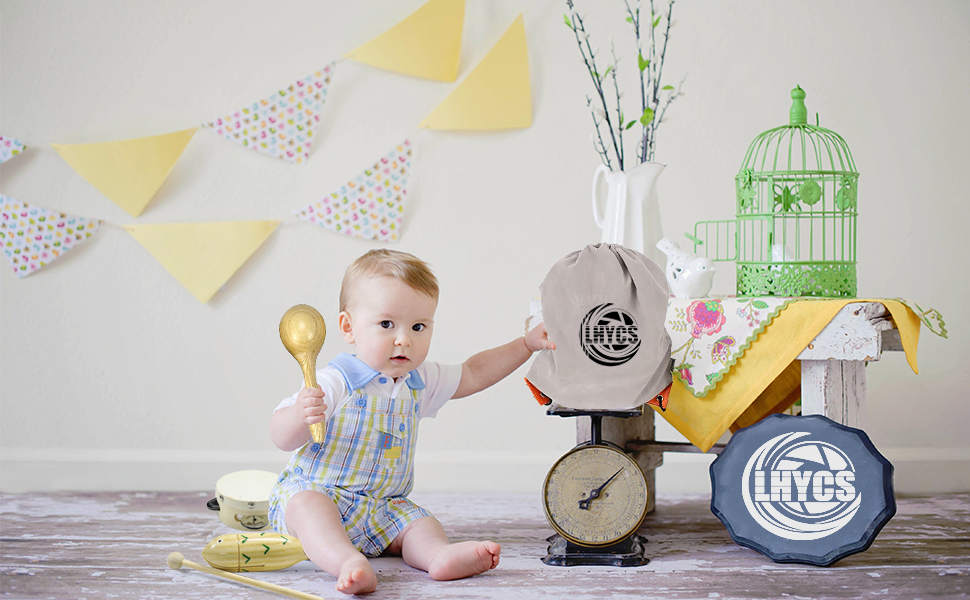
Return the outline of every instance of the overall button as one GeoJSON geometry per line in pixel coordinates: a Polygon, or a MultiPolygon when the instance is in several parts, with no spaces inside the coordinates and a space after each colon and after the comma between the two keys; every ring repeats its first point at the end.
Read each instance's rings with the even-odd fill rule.
{"type": "Polygon", "coordinates": [[[402,432],[404,432],[406,429],[405,423],[404,425],[403,423],[399,425],[399,430],[402,432]]]}
{"type": "Polygon", "coordinates": [[[302,474],[303,473],[303,469],[301,467],[297,467],[294,469],[294,473],[298,474],[302,474]]]}
{"type": "Polygon", "coordinates": [[[381,377],[379,380],[380,383],[382,384],[386,384],[388,380],[384,377],[381,377]]]}
{"type": "Polygon", "coordinates": [[[316,452],[320,450],[320,445],[319,443],[315,443],[311,446],[311,450],[314,452],[316,452]]]}
{"type": "Polygon", "coordinates": [[[363,407],[366,405],[366,400],[363,398],[358,398],[357,403],[358,406],[363,407]]]}

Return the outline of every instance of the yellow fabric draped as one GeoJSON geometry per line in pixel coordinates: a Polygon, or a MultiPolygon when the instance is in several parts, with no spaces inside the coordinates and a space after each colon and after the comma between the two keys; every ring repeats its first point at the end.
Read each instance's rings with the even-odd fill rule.
{"type": "Polygon", "coordinates": [[[907,360],[914,373],[918,373],[916,357],[921,321],[909,308],[897,301],[882,299],[838,299],[834,300],[810,300],[790,302],[772,321],[737,361],[729,373],[704,398],[696,398],[675,378],[666,412],[653,408],[698,448],[706,452],[726,431],[748,426],[773,413],[783,411],[800,398],[800,363],[796,358],[846,304],[860,302],[880,302],[886,306],[898,329],[907,360]]]}

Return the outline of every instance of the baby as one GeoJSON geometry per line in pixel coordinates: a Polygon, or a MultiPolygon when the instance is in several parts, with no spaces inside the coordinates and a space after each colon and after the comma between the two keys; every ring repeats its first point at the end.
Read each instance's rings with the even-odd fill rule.
{"type": "Polygon", "coordinates": [[[419,418],[433,417],[449,399],[469,396],[505,378],[539,349],[554,348],[541,325],[512,342],[474,355],[459,366],[425,362],[431,341],[438,296],[438,281],[425,263],[408,253],[374,249],[356,260],[348,269],[342,282],[338,328],[345,340],[355,346],[357,355],[340,354],[316,375],[320,389],[304,388],[278,405],[270,422],[271,438],[280,449],[294,452],[270,496],[269,518],[275,530],[298,537],[308,557],[318,566],[337,577],[337,590],[349,594],[374,592],[377,578],[366,558],[388,553],[402,556],[407,565],[426,571],[434,580],[450,580],[471,576],[497,567],[501,546],[491,541],[449,543],[441,524],[427,511],[407,499],[413,483],[414,450],[419,418]],[[313,444],[308,425],[326,420],[326,439],[313,444]]]}

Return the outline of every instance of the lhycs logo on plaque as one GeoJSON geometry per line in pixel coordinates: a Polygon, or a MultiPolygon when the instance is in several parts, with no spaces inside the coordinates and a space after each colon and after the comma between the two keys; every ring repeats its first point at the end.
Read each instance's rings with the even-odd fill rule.
{"type": "Polygon", "coordinates": [[[724,523],[735,542],[763,553],[776,562],[796,562],[827,566],[848,555],[866,550],[881,529],[895,515],[895,502],[892,485],[893,466],[876,449],[863,431],[845,426],[819,415],[799,417],[776,414],[737,432],[710,468],[712,483],[712,511],[724,523]]]}

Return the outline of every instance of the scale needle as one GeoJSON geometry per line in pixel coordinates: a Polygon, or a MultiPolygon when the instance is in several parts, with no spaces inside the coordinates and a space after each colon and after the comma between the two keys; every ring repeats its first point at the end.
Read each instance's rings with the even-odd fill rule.
{"type": "Polygon", "coordinates": [[[579,508],[583,510],[588,510],[591,501],[599,497],[603,489],[617,476],[624,470],[622,468],[615,473],[601,485],[597,488],[592,490],[587,498],[579,501],[579,508]]]}

